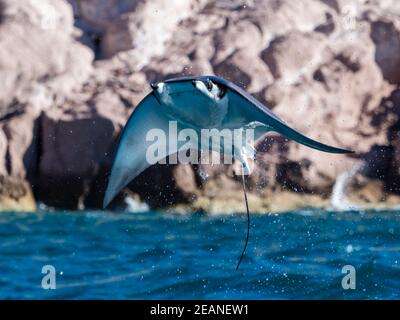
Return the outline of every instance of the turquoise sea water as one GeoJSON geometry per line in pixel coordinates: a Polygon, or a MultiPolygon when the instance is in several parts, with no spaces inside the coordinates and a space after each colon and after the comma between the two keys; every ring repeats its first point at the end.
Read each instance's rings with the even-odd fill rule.
{"type": "Polygon", "coordinates": [[[400,298],[400,212],[344,212],[338,213],[312,210],[275,215],[253,215],[251,219],[251,231],[248,251],[238,272],[234,270],[244,242],[246,227],[246,215],[212,216],[197,214],[148,213],[64,212],[24,214],[10,213],[0,213],[0,299],[7,299],[192,299],[356,299],[377,299],[400,298]],[[41,271],[44,265],[54,265],[56,273],[56,290],[43,290],[41,284],[43,275],[41,271]],[[341,285],[343,275],[341,271],[344,265],[354,265],[356,272],[356,290],[344,290],[341,285]]]}

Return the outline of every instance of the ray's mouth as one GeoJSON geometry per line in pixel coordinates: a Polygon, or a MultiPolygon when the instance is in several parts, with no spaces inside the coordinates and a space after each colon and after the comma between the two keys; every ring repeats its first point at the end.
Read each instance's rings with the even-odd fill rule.
{"type": "Polygon", "coordinates": [[[199,93],[197,91],[199,90],[180,90],[182,91],[177,91],[168,93],[169,96],[178,95],[185,93],[190,93],[195,94],[199,93]]]}

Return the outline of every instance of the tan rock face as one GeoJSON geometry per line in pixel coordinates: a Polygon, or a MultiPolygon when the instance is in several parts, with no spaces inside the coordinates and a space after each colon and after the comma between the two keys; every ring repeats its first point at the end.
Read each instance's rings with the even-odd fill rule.
{"type": "Polygon", "coordinates": [[[6,160],[7,154],[7,138],[3,131],[4,130],[0,130],[0,174],[6,175],[7,173],[8,175],[7,168],[7,158],[6,160]]]}
{"type": "Polygon", "coordinates": [[[0,174],[0,211],[36,211],[36,203],[31,189],[28,183],[24,180],[14,178],[6,176],[0,174]]]}
{"type": "Polygon", "coordinates": [[[22,114],[13,117],[1,125],[3,135],[6,139],[5,146],[5,153],[4,157],[6,170],[0,172],[8,174],[22,179],[27,178],[33,180],[37,177],[37,165],[39,157],[39,132],[37,114],[29,110],[22,114]]]}
{"type": "Polygon", "coordinates": [[[293,31],[285,35],[278,37],[272,41],[266,50],[261,54],[266,63],[269,67],[275,79],[281,79],[288,83],[292,83],[299,79],[302,74],[312,70],[315,66],[320,64],[322,59],[321,54],[322,48],[326,47],[326,37],[320,33],[302,33],[297,31],[293,31]]]}
{"type": "MultiPolygon", "coordinates": [[[[3,8],[0,23],[0,73],[3,89],[0,96],[0,173],[30,179],[37,196],[48,204],[71,208],[90,206],[99,207],[115,141],[128,116],[149,89],[148,83],[176,76],[213,74],[224,77],[243,87],[269,106],[290,125],[305,134],[322,142],[355,151],[355,156],[332,155],[309,149],[272,134],[259,142],[256,169],[248,180],[252,202],[258,211],[287,209],[312,203],[326,205],[338,175],[357,167],[367,179],[350,190],[364,190],[354,198],[379,199],[398,199],[392,195],[400,192],[398,121],[400,112],[397,86],[400,81],[399,39],[400,9],[398,1],[286,0],[219,1],[198,0],[182,1],[70,0],[16,1],[2,0],[3,8]],[[93,53],[74,39],[80,34],[73,26],[73,15],[77,26],[86,37],[96,37],[89,42],[101,59],[92,64],[93,53]],[[300,199],[299,194],[308,196],[300,199]]],[[[208,167],[209,179],[204,181],[200,176],[201,166],[157,166],[147,169],[129,188],[154,207],[166,207],[180,203],[196,209],[218,211],[227,203],[239,210],[242,199],[240,181],[235,175],[236,165],[208,167]]]]}
{"type": "Polygon", "coordinates": [[[143,1],[139,3],[134,11],[120,16],[119,18],[114,20],[107,25],[102,43],[102,49],[104,57],[110,57],[119,52],[130,50],[129,57],[132,62],[136,64],[136,68],[139,69],[146,65],[153,56],[163,55],[165,44],[172,36],[178,25],[181,21],[188,18],[195,13],[199,2],[195,0],[182,1],[176,0],[171,0],[167,2],[162,0],[154,0],[152,1],[143,1]]]}
{"type": "Polygon", "coordinates": [[[2,87],[0,94],[0,118],[10,113],[23,109],[27,104],[32,108],[41,109],[52,105],[57,94],[59,98],[64,97],[74,89],[79,87],[87,78],[91,69],[92,53],[73,39],[73,21],[72,8],[63,0],[47,0],[39,1],[35,0],[19,1],[2,0],[2,18],[0,22],[0,75],[2,87]]]}
{"type": "Polygon", "coordinates": [[[82,19],[87,23],[98,27],[105,28],[110,22],[124,14],[128,12],[133,11],[138,4],[143,1],[137,0],[67,0],[72,5],[76,17],[82,19]]]}
{"type": "Polygon", "coordinates": [[[400,57],[394,52],[399,52],[400,48],[400,23],[396,23],[388,19],[389,20],[378,20],[373,22],[371,26],[371,35],[376,47],[375,57],[377,63],[381,69],[383,75],[386,80],[393,84],[399,83],[400,79],[400,57]]]}

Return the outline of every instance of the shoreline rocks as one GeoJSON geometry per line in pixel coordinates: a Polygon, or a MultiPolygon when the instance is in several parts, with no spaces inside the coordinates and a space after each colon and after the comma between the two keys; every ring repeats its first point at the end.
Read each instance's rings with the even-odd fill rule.
{"type": "MultiPolygon", "coordinates": [[[[355,151],[354,155],[331,155],[312,150],[275,135],[267,135],[257,146],[258,153],[253,174],[248,179],[250,206],[253,212],[285,211],[303,207],[357,206],[362,207],[397,207],[400,203],[400,173],[399,169],[400,135],[400,61],[398,55],[400,44],[400,7],[396,0],[374,1],[280,0],[224,1],[192,0],[184,3],[143,0],[130,1],[60,0],[23,1],[0,0],[0,77],[3,89],[0,95],[0,175],[3,186],[0,193],[0,208],[34,208],[34,199],[52,207],[66,209],[101,208],[102,198],[116,140],[130,113],[150,89],[148,83],[178,76],[213,74],[226,78],[245,88],[288,123],[303,133],[322,142],[355,151]]],[[[232,212],[243,210],[242,191],[234,166],[153,166],[129,185],[128,193],[155,208],[232,212]],[[208,170],[209,178],[204,182],[201,177],[201,170],[208,170]]],[[[113,204],[117,208],[125,201],[122,194],[113,204]]]]}
{"type": "Polygon", "coordinates": [[[24,180],[14,178],[6,176],[0,175],[0,211],[17,211],[32,212],[37,209],[36,202],[32,191],[28,183],[24,180]]]}

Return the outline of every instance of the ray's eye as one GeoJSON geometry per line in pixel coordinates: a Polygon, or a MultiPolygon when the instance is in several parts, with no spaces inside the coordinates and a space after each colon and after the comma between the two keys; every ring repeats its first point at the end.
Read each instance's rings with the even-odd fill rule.
{"type": "Polygon", "coordinates": [[[205,85],[209,92],[210,90],[211,92],[213,85],[213,84],[210,79],[208,79],[204,82],[205,84],[205,85]]]}

